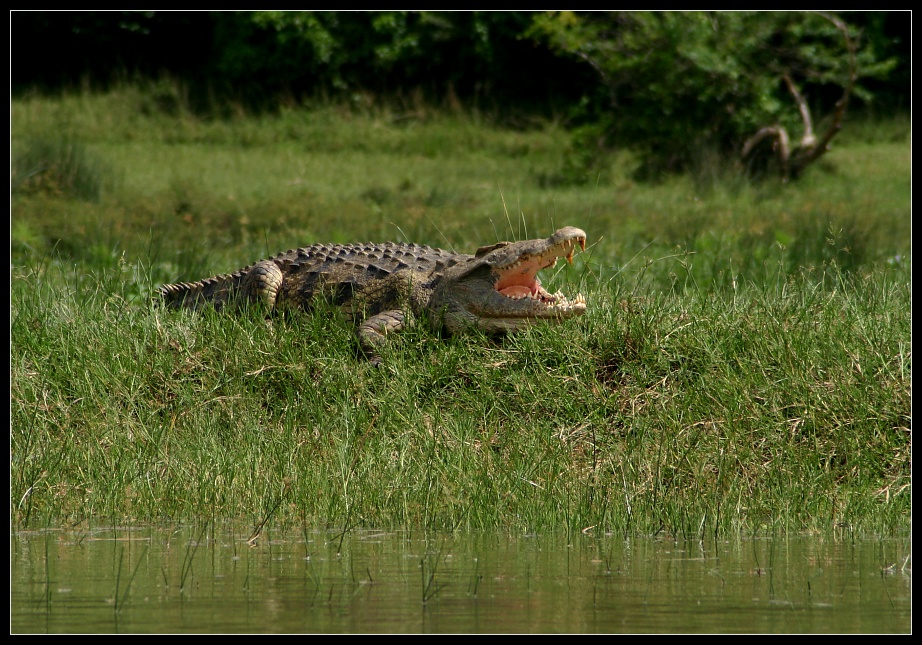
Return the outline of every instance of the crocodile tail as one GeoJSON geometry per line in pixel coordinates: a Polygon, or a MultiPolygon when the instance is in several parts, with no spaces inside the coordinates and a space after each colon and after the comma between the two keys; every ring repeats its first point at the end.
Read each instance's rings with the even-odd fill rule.
{"type": "Polygon", "coordinates": [[[163,285],[158,288],[157,293],[162,301],[166,306],[174,308],[199,309],[206,305],[212,305],[219,310],[234,298],[239,289],[240,275],[234,274],[217,276],[189,283],[185,282],[163,285]]]}

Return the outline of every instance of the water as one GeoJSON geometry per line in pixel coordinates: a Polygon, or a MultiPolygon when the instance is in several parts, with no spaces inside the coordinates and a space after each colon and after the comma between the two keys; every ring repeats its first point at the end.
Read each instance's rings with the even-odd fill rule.
{"type": "Polygon", "coordinates": [[[247,533],[226,526],[102,528],[94,530],[15,532],[11,535],[11,633],[655,633],[911,633],[911,539],[762,538],[710,543],[578,534],[574,536],[441,535],[407,532],[315,532],[300,530],[266,532],[254,547],[247,544],[247,533]]]}

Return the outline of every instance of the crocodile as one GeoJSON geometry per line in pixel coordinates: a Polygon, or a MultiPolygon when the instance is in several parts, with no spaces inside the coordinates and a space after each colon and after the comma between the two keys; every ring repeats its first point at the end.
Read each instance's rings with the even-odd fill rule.
{"type": "Polygon", "coordinates": [[[359,347],[374,365],[381,364],[381,351],[389,334],[401,331],[416,317],[427,317],[433,327],[452,335],[473,327],[493,336],[515,331],[538,321],[559,321],[584,314],[587,305],[582,293],[570,299],[560,292],[552,294],[542,287],[537,271],[554,266],[562,256],[571,263],[577,245],[585,251],[586,233],[577,227],[560,228],[548,238],[491,244],[480,248],[472,255],[409,243],[319,244],[290,250],[235,271],[197,281],[161,285],[157,294],[168,307],[198,310],[208,305],[220,310],[256,304],[270,312],[294,309],[310,310],[317,297],[332,303],[355,322],[359,347]]]}

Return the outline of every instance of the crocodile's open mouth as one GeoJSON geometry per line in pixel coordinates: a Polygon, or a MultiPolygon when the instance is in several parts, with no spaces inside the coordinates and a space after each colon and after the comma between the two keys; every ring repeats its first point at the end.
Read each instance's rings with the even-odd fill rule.
{"type": "Polygon", "coordinates": [[[567,308],[572,307],[585,307],[585,298],[579,293],[571,302],[561,293],[552,294],[543,288],[537,274],[540,270],[555,266],[559,258],[564,257],[572,264],[572,258],[577,244],[585,251],[585,237],[575,236],[564,240],[540,254],[524,256],[509,264],[501,267],[493,267],[500,274],[493,287],[497,292],[513,300],[529,299],[553,307],[567,308]]]}

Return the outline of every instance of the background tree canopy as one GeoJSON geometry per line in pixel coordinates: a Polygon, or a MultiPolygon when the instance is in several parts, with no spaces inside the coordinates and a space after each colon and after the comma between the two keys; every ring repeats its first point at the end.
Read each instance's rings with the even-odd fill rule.
{"type": "Polygon", "coordinates": [[[256,111],[319,97],[336,100],[463,107],[488,113],[509,124],[533,116],[557,116],[575,128],[575,143],[590,161],[599,150],[619,147],[634,150],[651,173],[685,169],[704,153],[735,159],[750,142],[746,163],[757,163],[759,147],[776,152],[787,137],[792,140],[789,163],[796,161],[797,146],[809,140],[804,107],[811,113],[820,144],[825,128],[837,131],[836,110],[844,91],[851,106],[886,113],[910,108],[911,21],[909,12],[847,12],[835,16],[804,12],[267,12],[38,12],[11,12],[11,88],[13,95],[28,91],[59,91],[77,88],[103,89],[114,83],[172,78],[184,84],[190,109],[219,117],[231,104],[256,111]]]}
{"type": "Polygon", "coordinates": [[[591,133],[601,145],[608,142],[637,150],[651,172],[685,169],[703,154],[749,162],[760,142],[766,141],[783,177],[794,176],[826,151],[826,145],[842,126],[843,113],[853,95],[869,101],[872,95],[859,82],[866,78],[884,78],[896,65],[896,58],[883,59],[869,42],[859,47],[859,30],[834,15],[815,12],[603,12],[578,15],[567,11],[536,15],[528,34],[545,38],[554,49],[586,62],[597,71],[601,90],[608,94],[587,105],[593,112],[591,133]],[[829,113],[821,134],[813,128],[816,110],[829,113]]]}
{"type": "Polygon", "coordinates": [[[418,95],[436,104],[449,97],[471,107],[495,111],[515,110],[536,113],[566,109],[594,79],[592,71],[523,35],[534,14],[513,12],[256,12],[13,12],[11,21],[12,47],[11,82],[14,94],[36,88],[53,91],[85,85],[101,88],[123,80],[156,79],[165,74],[189,83],[190,98],[199,109],[218,110],[222,101],[236,101],[253,110],[270,109],[279,102],[319,97],[346,99],[363,92],[384,100],[418,95]],[[36,42],[56,42],[54,52],[35,47],[36,42]]]}

